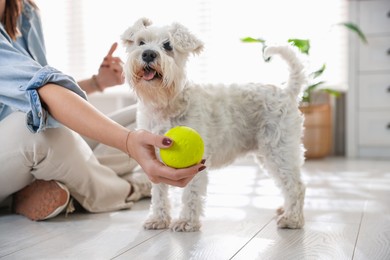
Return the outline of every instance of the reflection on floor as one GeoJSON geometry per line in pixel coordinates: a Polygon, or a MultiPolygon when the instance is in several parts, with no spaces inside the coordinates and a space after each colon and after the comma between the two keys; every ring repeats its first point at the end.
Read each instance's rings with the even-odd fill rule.
{"type": "MultiPolygon", "coordinates": [[[[307,161],[304,166],[303,177],[307,185],[305,206],[306,222],[304,229],[298,230],[281,230],[276,228],[275,217],[275,210],[282,202],[279,190],[269,178],[249,159],[241,160],[229,167],[211,172],[205,214],[201,231],[192,233],[177,233],[167,230],[149,231],[142,229],[142,223],[148,214],[149,200],[144,200],[136,204],[131,210],[100,214],[75,213],[67,217],[61,216],[48,221],[33,222],[19,216],[4,212],[0,216],[0,258],[5,259],[179,259],[376,259],[390,259],[390,162],[367,160],[349,160],[342,158],[327,158],[322,160],[307,161]]],[[[174,215],[180,204],[180,189],[172,189],[174,215]]]]}

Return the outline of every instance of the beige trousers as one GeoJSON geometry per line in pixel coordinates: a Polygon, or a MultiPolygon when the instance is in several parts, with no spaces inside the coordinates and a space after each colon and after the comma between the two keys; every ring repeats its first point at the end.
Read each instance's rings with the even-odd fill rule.
{"type": "MultiPolygon", "coordinates": [[[[36,179],[51,180],[56,180],[66,185],[72,196],[87,210],[91,212],[101,212],[130,208],[133,203],[125,202],[130,190],[130,185],[123,177],[129,174],[138,164],[121,151],[104,145],[91,142],[87,143],[80,135],[65,127],[48,129],[40,133],[33,134],[26,128],[26,117],[24,113],[15,112],[0,122],[0,202],[32,182],[36,179]]],[[[134,127],[135,117],[135,111],[131,111],[127,120],[129,127],[134,127]]]]}

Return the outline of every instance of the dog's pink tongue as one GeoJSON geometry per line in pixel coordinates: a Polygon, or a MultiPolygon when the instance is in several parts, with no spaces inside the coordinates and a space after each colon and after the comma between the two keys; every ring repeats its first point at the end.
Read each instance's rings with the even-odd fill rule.
{"type": "Polygon", "coordinates": [[[152,70],[153,71],[145,71],[143,77],[144,80],[151,80],[155,77],[156,71],[152,70]]]}

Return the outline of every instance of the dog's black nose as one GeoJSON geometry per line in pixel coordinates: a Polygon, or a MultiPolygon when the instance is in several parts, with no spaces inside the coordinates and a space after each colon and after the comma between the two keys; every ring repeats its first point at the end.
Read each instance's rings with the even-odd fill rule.
{"type": "Polygon", "coordinates": [[[147,63],[153,62],[156,57],[157,57],[157,53],[155,51],[151,50],[145,50],[142,54],[142,60],[147,63]]]}

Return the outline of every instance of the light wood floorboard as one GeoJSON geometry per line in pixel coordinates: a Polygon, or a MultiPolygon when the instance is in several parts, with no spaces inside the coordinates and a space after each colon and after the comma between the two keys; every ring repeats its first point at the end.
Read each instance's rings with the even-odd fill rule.
{"type": "MultiPolygon", "coordinates": [[[[380,260],[390,259],[390,161],[372,160],[350,160],[342,158],[331,158],[307,161],[304,166],[303,177],[307,187],[305,206],[306,226],[300,230],[281,230],[276,227],[275,216],[275,209],[281,205],[282,201],[279,191],[265,173],[256,166],[252,160],[246,158],[224,169],[211,171],[206,208],[201,231],[192,233],[177,233],[167,230],[153,231],[143,230],[142,223],[148,214],[149,200],[143,200],[137,203],[129,210],[98,214],[75,213],[66,217],[62,215],[49,221],[33,222],[23,217],[2,210],[0,214],[0,259],[199,259],[283,259],[337,259],[380,260]]],[[[180,188],[172,189],[174,216],[180,204],[180,188]]]]}

